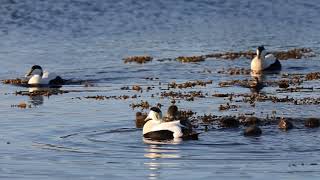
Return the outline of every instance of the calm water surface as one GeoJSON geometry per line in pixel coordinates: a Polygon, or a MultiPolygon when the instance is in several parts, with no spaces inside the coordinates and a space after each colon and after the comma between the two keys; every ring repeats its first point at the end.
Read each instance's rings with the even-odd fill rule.
{"type": "MultiPolygon", "coordinates": [[[[319,179],[320,150],[319,129],[310,130],[303,128],[297,128],[285,133],[278,130],[276,126],[262,126],[263,134],[260,138],[247,138],[242,136],[243,128],[224,130],[211,128],[207,133],[200,127],[200,140],[177,143],[158,144],[146,142],[141,138],[141,129],[135,128],[135,110],[130,109],[129,104],[146,100],[153,105],[160,103],[164,105],[164,111],[170,103],[170,99],[160,98],[159,81],[163,84],[174,81],[183,82],[190,80],[213,80],[213,84],[206,87],[190,89],[203,91],[210,94],[227,92],[250,93],[249,89],[239,87],[219,88],[218,82],[224,80],[251,78],[245,75],[232,77],[217,73],[220,69],[232,67],[249,67],[250,60],[209,60],[195,64],[183,64],[173,61],[155,61],[142,65],[123,63],[122,58],[131,55],[152,55],[155,59],[172,58],[182,55],[200,55],[214,52],[237,51],[253,49],[262,44],[269,50],[285,50],[297,47],[312,48],[317,55],[320,51],[320,6],[318,1],[281,0],[276,2],[247,0],[239,2],[228,0],[133,1],[129,0],[113,1],[83,0],[33,1],[1,0],[0,11],[0,79],[21,77],[34,64],[40,64],[46,69],[56,72],[66,79],[85,80],[92,82],[96,86],[71,85],[63,86],[64,90],[78,91],[56,96],[42,97],[15,96],[14,92],[28,89],[1,84],[0,93],[0,118],[1,122],[0,139],[0,178],[7,179],[186,179],[271,179],[319,179]],[[140,95],[139,99],[97,101],[83,98],[84,96],[99,95],[140,95]],[[145,88],[150,85],[156,87],[149,92],[120,91],[120,87],[137,84],[145,88]],[[14,108],[10,106],[21,102],[30,103],[34,107],[25,109],[14,108]],[[145,80],[146,76],[160,79],[155,81],[145,80]],[[209,69],[213,73],[205,73],[204,69],[209,69]]],[[[288,103],[274,104],[270,102],[258,102],[254,108],[247,104],[242,104],[238,111],[218,111],[219,105],[225,103],[225,99],[211,97],[188,102],[182,100],[177,103],[181,109],[196,111],[200,114],[231,115],[241,113],[254,113],[261,118],[276,110],[278,115],[294,117],[319,117],[319,105],[304,105],[298,106],[288,103]]],[[[304,73],[320,71],[319,56],[306,59],[282,61],[284,68],[282,73],[304,73]]],[[[281,94],[278,97],[320,97],[319,89],[311,93],[306,92],[281,94]]],[[[262,92],[272,95],[277,94],[274,87],[265,87],[262,92]]],[[[313,81],[303,85],[319,88],[319,81],[313,81]]],[[[282,75],[268,75],[267,79],[277,79],[282,75]]]]}

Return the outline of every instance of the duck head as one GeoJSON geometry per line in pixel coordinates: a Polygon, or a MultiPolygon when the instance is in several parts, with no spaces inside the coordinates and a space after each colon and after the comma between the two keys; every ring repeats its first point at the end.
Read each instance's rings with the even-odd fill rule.
{"type": "Polygon", "coordinates": [[[150,111],[148,115],[145,120],[146,121],[152,120],[160,122],[162,121],[162,114],[161,110],[157,107],[152,107],[150,110],[150,111]]]}
{"type": "Polygon", "coordinates": [[[26,77],[30,77],[34,75],[37,75],[42,76],[43,75],[43,71],[41,67],[42,66],[37,65],[33,65],[29,71],[25,76],[26,77]]]}
{"type": "Polygon", "coordinates": [[[256,51],[258,57],[260,58],[265,56],[266,55],[266,51],[264,47],[265,46],[259,46],[256,51]]]}

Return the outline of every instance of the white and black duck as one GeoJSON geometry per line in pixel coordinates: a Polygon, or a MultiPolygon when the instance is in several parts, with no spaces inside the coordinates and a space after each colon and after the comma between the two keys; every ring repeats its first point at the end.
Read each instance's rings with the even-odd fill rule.
{"type": "Polygon", "coordinates": [[[146,122],[143,127],[143,137],[148,139],[155,140],[163,140],[184,139],[184,140],[191,139],[198,139],[198,133],[193,132],[188,126],[183,123],[185,121],[176,120],[167,122],[163,121],[162,117],[162,113],[160,109],[156,107],[152,107],[146,119],[145,120],[146,122]]]}
{"type": "Polygon", "coordinates": [[[43,71],[42,67],[38,65],[33,65],[31,69],[29,71],[25,76],[28,80],[28,85],[33,86],[60,86],[64,84],[64,80],[59,76],[54,73],[50,73],[47,71],[43,71]]]}
{"type": "Polygon", "coordinates": [[[272,54],[267,54],[266,50],[265,50],[264,46],[259,46],[256,51],[257,55],[252,59],[251,64],[251,70],[256,73],[260,73],[263,71],[280,71],[282,67],[280,61],[272,54]]]}

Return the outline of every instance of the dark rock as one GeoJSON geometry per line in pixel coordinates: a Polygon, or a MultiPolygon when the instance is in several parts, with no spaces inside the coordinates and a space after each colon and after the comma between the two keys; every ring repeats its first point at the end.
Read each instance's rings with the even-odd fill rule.
{"type": "Polygon", "coordinates": [[[253,125],[245,129],[244,134],[244,136],[260,136],[262,134],[262,130],[257,126],[255,125],[253,125]]]}

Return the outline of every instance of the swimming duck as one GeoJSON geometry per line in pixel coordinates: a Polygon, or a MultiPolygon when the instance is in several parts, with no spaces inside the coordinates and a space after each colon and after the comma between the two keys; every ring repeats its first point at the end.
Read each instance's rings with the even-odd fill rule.
{"type": "Polygon", "coordinates": [[[166,122],[175,121],[173,120],[178,120],[180,118],[180,114],[178,110],[178,107],[176,105],[173,105],[169,106],[169,107],[165,116],[165,117],[162,119],[166,122]]]}
{"type": "Polygon", "coordinates": [[[257,53],[256,57],[253,58],[251,62],[251,70],[256,73],[260,73],[262,71],[277,71],[281,70],[281,64],[279,60],[272,54],[267,54],[266,50],[265,50],[264,46],[259,46],[256,51],[257,53]]]}
{"type": "Polygon", "coordinates": [[[163,121],[162,117],[162,113],[160,109],[156,107],[152,107],[145,121],[147,121],[143,127],[143,137],[146,138],[154,140],[161,140],[184,139],[198,139],[198,133],[196,133],[192,132],[192,130],[183,124],[182,124],[180,120],[176,120],[168,122],[163,121]]]}
{"type": "Polygon", "coordinates": [[[43,85],[47,86],[54,85],[62,85],[64,82],[62,78],[54,73],[50,73],[46,71],[43,71],[41,66],[37,65],[34,65],[25,76],[25,77],[29,79],[28,82],[29,85],[35,86],[39,86],[43,85]]]}

